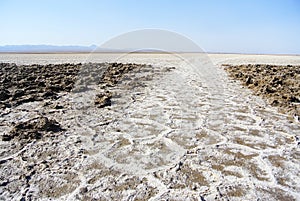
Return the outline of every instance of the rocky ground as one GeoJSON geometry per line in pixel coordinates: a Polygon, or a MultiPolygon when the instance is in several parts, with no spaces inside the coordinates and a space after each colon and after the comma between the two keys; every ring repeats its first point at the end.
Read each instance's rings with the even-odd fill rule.
{"type": "Polygon", "coordinates": [[[284,66],[272,65],[268,65],[258,64],[254,65],[248,64],[250,65],[223,65],[230,76],[242,82],[242,84],[253,90],[255,94],[261,96],[267,100],[272,106],[278,107],[281,112],[289,114],[293,117],[295,117],[299,122],[300,118],[300,66],[296,66],[288,65],[284,66]]]}
{"type": "MultiPolygon", "coordinates": [[[[4,143],[1,147],[1,195],[0,199],[8,199],[17,198],[22,200],[26,198],[31,199],[33,195],[26,196],[30,184],[34,183],[39,190],[38,196],[55,197],[64,195],[71,190],[69,186],[75,185],[67,182],[61,186],[57,184],[57,178],[53,181],[34,181],[35,175],[40,180],[49,169],[53,167],[56,162],[66,160],[65,169],[72,169],[72,165],[78,160],[78,156],[64,158],[58,157],[64,155],[61,145],[58,139],[65,139],[69,129],[56,113],[60,113],[70,109],[70,105],[60,101],[67,94],[74,93],[78,94],[91,89],[88,88],[94,85],[101,89],[94,97],[93,106],[100,109],[111,105],[111,101],[113,94],[110,90],[116,86],[124,77],[127,73],[131,72],[137,73],[147,66],[145,65],[113,63],[90,64],[72,64],[68,63],[64,64],[32,65],[17,65],[13,63],[1,63],[0,68],[1,92],[0,90],[1,122],[1,138],[4,143]],[[26,105],[37,104],[43,109],[38,111],[34,108],[27,108],[26,105]],[[26,117],[20,118],[13,116],[25,113],[26,117]],[[29,146],[35,146],[31,150],[29,146]],[[60,122],[55,119],[57,116],[60,122]],[[42,149],[41,152],[35,149],[42,149]],[[73,163],[69,163],[72,159],[73,163]]],[[[67,178],[73,175],[67,174],[67,178]]],[[[80,143],[76,141],[72,143],[80,143]]]]}
{"type": "Polygon", "coordinates": [[[57,93],[65,91],[67,92],[71,90],[74,84],[77,75],[79,70],[82,65],[81,64],[75,65],[71,64],[57,65],[23,65],[17,66],[16,64],[4,63],[0,63],[0,77],[1,81],[0,88],[1,89],[0,96],[0,106],[3,110],[8,107],[15,107],[21,104],[28,102],[39,101],[43,101],[46,99],[57,99],[57,93]]]}
{"type": "Polygon", "coordinates": [[[148,60],[133,58],[140,63],[153,63],[158,65],[123,63],[102,63],[26,65],[1,64],[1,81],[0,150],[0,200],[202,200],[299,200],[300,173],[299,154],[299,123],[287,121],[286,117],[233,81],[229,80],[221,68],[212,68],[208,60],[204,60],[202,68],[221,75],[208,84],[198,76],[201,70],[193,69],[180,59],[172,59],[160,54],[156,60],[150,54],[148,60]],[[221,86],[219,91],[212,86],[221,86]]]}

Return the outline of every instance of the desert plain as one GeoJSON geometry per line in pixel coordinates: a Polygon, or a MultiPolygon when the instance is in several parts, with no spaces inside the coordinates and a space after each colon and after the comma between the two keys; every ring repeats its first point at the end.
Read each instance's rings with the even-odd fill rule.
{"type": "Polygon", "coordinates": [[[217,200],[300,200],[300,136],[299,105],[300,56],[280,55],[206,54],[202,53],[168,54],[141,53],[129,54],[0,54],[1,103],[0,108],[0,200],[217,200]]]}

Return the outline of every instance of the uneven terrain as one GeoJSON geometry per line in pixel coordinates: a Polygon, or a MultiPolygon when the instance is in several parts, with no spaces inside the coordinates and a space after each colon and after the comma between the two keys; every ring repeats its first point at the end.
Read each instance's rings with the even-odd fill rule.
{"type": "Polygon", "coordinates": [[[254,65],[248,64],[250,65],[241,65],[235,66],[229,65],[225,65],[225,69],[229,74],[233,78],[241,81],[243,85],[244,85],[253,90],[254,90],[255,94],[263,97],[273,106],[278,107],[280,111],[284,113],[289,114],[297,120],[300,121],[300,66],[295,66],[289,65],[285,66],[271,65],[262,65],[258,64],[254,65]]]}
{"type": "Polygon", "coordinates": [[[0,200],[7,200],[178,200],[299,200],[300,172],[299,122],[291,119],[290,115],[280,111],[239,83],[229,79],[221,64],[234,65],[245,64],[293,65],[300,64],[300,57],[248,55],[193,55],[154,54],[118,55],[58,55],[2,54],[0,60],[6,64],[1,64],[0,167],[0,200]]]}

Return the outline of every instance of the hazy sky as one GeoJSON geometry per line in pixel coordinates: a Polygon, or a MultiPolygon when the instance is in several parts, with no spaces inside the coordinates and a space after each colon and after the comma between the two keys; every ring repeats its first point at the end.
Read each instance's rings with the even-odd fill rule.
{"type": "Polygon", "coordinates": [[[199,0],[93,0],[22,0],[0,0],[0,45],[35,44],[70,45],[100,45],[110,39],[123,33],[146,28],[154,28],[172,31],[190,38],[206,51],[260,53],[300,53],[300,0],[209,0],[205,1],[199,0]]]}

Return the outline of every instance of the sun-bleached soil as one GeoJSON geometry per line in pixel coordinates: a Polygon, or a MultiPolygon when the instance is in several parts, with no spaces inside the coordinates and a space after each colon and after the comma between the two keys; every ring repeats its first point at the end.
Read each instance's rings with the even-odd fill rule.
{"type": "Polygon", "coordinates": [[[194,55],[142,54],[118,56],[112,55],[54,55],[43,55],[1,54],[0,61],[8,63],[1,67],[0,164],[0,199],[5,200],[31,199],[36,200],[224,200],[299,200],[300,182],[299,123],[274,107],[248,89],[228,77],[221,64],[229,64],[236,65],[245,63],[279,65],[300,65],[299,57],[286,56],[248,55],[194,55]]]}

